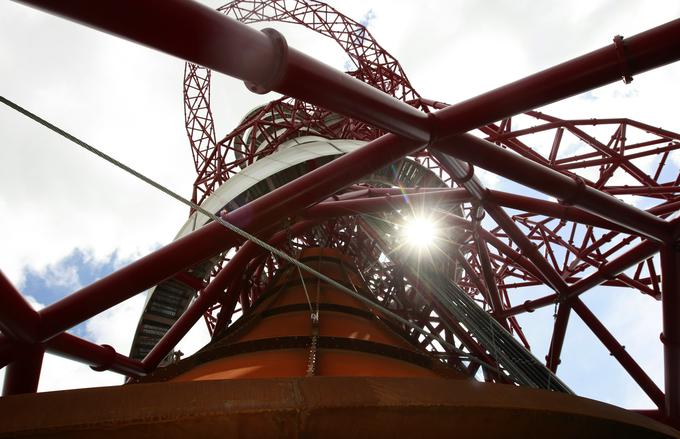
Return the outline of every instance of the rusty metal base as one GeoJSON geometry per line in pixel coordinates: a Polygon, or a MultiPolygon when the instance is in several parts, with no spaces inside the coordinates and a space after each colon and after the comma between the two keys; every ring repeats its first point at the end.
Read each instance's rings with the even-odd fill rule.
{"type": "Polygon", "coordinates": [[[433,437],[437,436],[500,437],[637,437],[680,437],[677,431],[643,416],[600,402],[558,393],[503,385],[433,378],[371,378],[311,377],[293,378],[156,383],[11,396],[0,399],[0,437],[136,438],[161,437],[165,439],[195,437],[207,438],[320,437],[433,437]]]}

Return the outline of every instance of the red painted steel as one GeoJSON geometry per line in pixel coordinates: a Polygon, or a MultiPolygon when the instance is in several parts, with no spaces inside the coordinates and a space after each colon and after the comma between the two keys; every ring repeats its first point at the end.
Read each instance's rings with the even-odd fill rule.
{"type": "Polygon", "coordinates": [[[129,376],[141,376],[145,375],[145,370],[141,362],[129,358],[116,352],[113,347],[106,345],[98,345],[67,333],[63,333],[50,340],[46,345],[47,352],[90,365],[95,371],[103,371],[107,370],[129,376]]]}
{"type": "Polygon", "coordinates": [[[27,4],[195,63],[242,80],[259,93],[274,90],[371,123],[387,130],[421,142],[430,141],[430,130],[427,116],[414,108],[358,80],[349,78],[344,74],[288,46],[282,35],[265,34],[221,14],[197,2],[178,0],[162,1],[108,0],[98,2],[96,9],[86,0],[68,0],[58,3],[42,0],[20,0],[27,4]],[[325,92],[334,89],[334,94],[325,92]]]}
{"type": "Polygon", "coordinates": [[[663,275],[662,282],[662,300],[663,332],[661,336],[664,348],[665,394],[665,415],[675,421],[680,420],[680,326],[677,321],[680,314],[680,283],[677,278],[680,274],[680,257],[677,244],[661,247],[661,267],[663,275]]]}
{"type": "Polygon", "coordinates": [[[633,359],[624,348],[607,329],[583,303],[580,299],[576,298],[571,302],[573,309],[578,315],[601,341],[631,376],[640,386],[654,403],[661,409],[665,408],[664,394],[652,380],[644,371],[633,359]]]}
{"type": "Polygon", "coordinates": [[[5,334],[19,341],[31,343],[39,340],[40,320],[40,316],[14,287],[0,270],[0,329],[5,334]]]}
{"type": "MultiPolygon", "coordinates": [[[[680,229],[670,217],[680,206],[680,177],[668,176],[669,155],[680,148],[680,134],[624,118],[565,120],[531,110],[537,107],[680,59],[680,19],[615,43],[456,105],[421,99],[398,64],[361,25],[324,4],[308,0],[289,12],[278,1],[233,1],[216,12],[189,1],[102,1],[95,8],[83,0],[56,2],[32,0],[26,2],[198,64],[187,64],[184,89],[187,128],[197,174],[192,200],[200,202],[242,168],[275,151],[283,142],[302,134],[367,141],[367,145],[318,168],[224,216],[228,222],[263,236],[290,253],[314,244],[318,236],[355,258],[381,301],[406,304],[397,310],[432,331],[440,331],[444,320],[453,330],[443,334],[493,365],[494,359],[445,310],[418,303],[417,281],[404,265],[385,257],[386,244],[356,214],[394,215],[418,206],[460,204],[460,213],[445,213],[446,237],[453,244],[460,271],[452,274],[458,284],[529,346],[514,315],[559,302],[546,365],[556,371],[572,308],[672,423],[680,419],[680,330],[673,317],[678,313],[677,283],[678,261],[675,245],[680,229]],[[665,395],[578,297],[598,285],[626,286],[663,301],[665,365],[665,395]],[[210,68],[243,80],[256,92],[275,90],[287,95],[249,114],[240,126],[220,140],[216,137],[210,105],[210,68]],[[337,41],[357,67],[347,75],[322,64],[288,46],[276,31],[258,32],[222,14],[250,23],[272,20],[300,24],[337,41]],[[356,181],[406,156],[437,175],[453,189],[432,188],[420,189],[374,188],[356,181]],[[486,189],[474,179],[476,166],[558,199],[559,203],[486,189]],[[517,305],[512,289],[538,285],[549,285],[556,293],[517,305]],[[645,210],[619,201],[613,195],[643,197],[656,203],[645,210]],[[531,128],[513,129],[513,117],[523,112],[540,122],[531,128]],[[533,147],[531,134],[550,134],[550,148],[533,147]],[[611,128],[612,138],[605,143],[588,129],[611,128]],[[587,147],[575,153],[564,152],[573,137],[587,147]],[[482,206],[490,215],[486,231],[476,220],[482,206]],[[636,160],[658,158],[651,172],[641,168],[636,160]],[[636,183],[626,186],[613,177],[619,172],[636,183]],[[650,259],[662,248],[661,269],[650,259]],[[634,130],[647,137],[629,141],[634,130]]],[[[230,261],[215,268],[207,284],[186,274],[192,266],[242,243],[242,239],[217,224],[210,224],[36,313],[4,278],[0,278],[0,327],[8,337],[0,338],[0,365],[33,349],[17,342],[46,342],[47,349],[93,365],[133,375],[153,369],[203,314],[213,331],[227,326],[235,312],[246,312],[276,274],[281,261],[246,242],[230,261]],[[141,364],[111,350],[62,333],[67,329],[172,276],[201,294],[141,364]]],[[[29,389],[36,373],[17,374],[17,361],[10,368],[19,388],[29,389]]],[[[502,379],[487,373],[486,380],[502,379]]]]}
{"type": "Polygon", "coordinates": [[[43,345],[37,344],[23,348],[11,364],[6,368],[2,395],[4,396],[25,393],[32,393],[37,392],[44,353],[43,345]]]}

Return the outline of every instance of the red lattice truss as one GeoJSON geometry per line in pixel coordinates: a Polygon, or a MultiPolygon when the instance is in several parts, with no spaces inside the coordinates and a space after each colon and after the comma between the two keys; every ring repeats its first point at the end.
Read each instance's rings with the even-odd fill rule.
{"type": "MultiPolygon", "coordinates": [[[[279,188],[224,218],[264,234],[271,243],[292,254],[306,246],[322,245],[339,248],[356,258],[359,269],[379,301],[431,331],[438,333],[492,365],[493,353],[474,338],[444,310],[425,300],[429,293],[411,277],[410,266],[391,254],[392,245],[367,225],[364,214],[371,213],[393,222],[403,214],[407,199],[363,183],[344,181],[340,175],[351,158],[370,161],[373,171],[406,156],[437,174],[449,189],[403,188],[412,198],[426,202],[448,200],[448,208],[438,216],[451,233],[446,245],[451,275],[464,290],[528,347],[527,339],[516,317],[542,307],[556,308],[547,366],[556,372],[572,310],[582,320],[659,409],[651,415],[677,424],[680,419],[680,326],[676,323],[680,301],[677,209],[680,205],[680,176],[673,154],[680,146],[679,134],[627,119],[562,119],[528,110],[679,59],[680,21],[673,22],[629,39],[614,38],[614,44],[452,107],[420,97],[410,84],[399,63],[376,42],[366,28],[319,1],[233,1],[218,10],[244,23],[275,21],[302,25],[336,41],[356,68],[348,74],[401,101],[386,103],[370,93],[350,86],[344,91],[365,98],[377,112],[393,110],[393,120],[368,117],[350,103],[343,106],[332,100],[331,110],[286,95],[251,113],[233,132],[217,140],[210,103],[210,70],[191,63],[186,66],[184,84],[186,125],[197,175],[192,199],[199,203],[247,165],[274,152],[285,141],[308,133],[326,138],[365,140],[368,145],[326,165],[323,172],[303,176],[289,185],[298,191],[279,188]],[[653,300],[662,300],[665,383],[663,392],[579,297],[597,287],[626,287],[653,300]],[[441,151],[467,164],[468,175],[485,176],[475,170],[482,167],[506,179],[509,187],[528,186],[538,192],[506,193],[453,176],[451,164],[441,159],[441,151]],[[349,203],[353,214],[336,214],[349,203]],[[275,199],[278,211],[265,205],[275,199]],[[370,155],[367,151],[380,151],[385,157],[370,155]],[[617,204],[607,194],[624,200],[617,204]]],[[[95,366],[134,376],[152,371],[198,318],[204,316],[212,333],[227,325],[235,314],[246,313],[282,264],[275,255],[260,252],[250,243],[242,244],[214,223],[37,313],[27,309],[3,277],[1,300],[12,313],[0,311],[3,334],[0,344],[1,365],[19,363],[17,354],[39,344],[95,366]],[[197,298],[142,363],[68,335],[62,331],[172,276],[198,290],[197,298]],[[187,279],[186,267],[219,253],[223,256],[206,280],[187,279]],[[41,318],[39,328],[33,330],[19,321],[41,318]]],[[[319,85],[320,99],[344,90],[321,66],[314,67],[325,84],[319,85]]],[[[229,53],[236,61],[222,72],[251,80],[239,67],[238,53],[229,53]]],[[[126,37],[124,25],[103,20],[94,24],[126,37]]],[[[421,339],[423,345],[451,361],[458,361],[441,347],[421,339]]],[[[17,382],[31,378],[32,368],[10,372],[17,382]]],[[[234,36],[257,40],[261,35],[233,27],[234,36]]],[[[152,46],[159,45],[141,33],[128,37],[152,46]]],[[[135,7],[152,16],[155,11],[140,1],[135,7]]],[[[279,88],[301,94],[289,81],[279,88]]],[[[57,11],[86,22],[73,11],[57,11]]],[[[176,54],[172,43],[160,49],[176,54]]]]}

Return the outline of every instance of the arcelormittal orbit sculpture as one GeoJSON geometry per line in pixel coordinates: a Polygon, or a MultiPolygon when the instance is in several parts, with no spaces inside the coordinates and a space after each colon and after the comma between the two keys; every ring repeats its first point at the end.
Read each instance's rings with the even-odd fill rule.
{"type": "MultiPolygon", "coordinates": [[[[197,174],[188,219],[172,243],[36,312],[3,276],[0,280],[0,365],[6,369],[0,436],[208,436],[407,435],[428,436],[467,434],[473,436],[518,435],[655,437],[676,436],[680,418],[680,301],[677,209],[680,204],[680,175],[668,157],[680,146],[679,134],[625,118],[564,120],[534,110],[539,107],[673,62],[680,58],[680,19],[628,38],[616,37],[604,47],[453,106],[420,96],[397,61],[358,23],[319,1],[233,1],[215,11],[188,0],[51,1],[29,0],[24,3],[187,60],[183,87],[186,126],[197,174]],[[558,368],[568,324],[575,315],[582,320],[658,408],[637,413],[578,397],[559,379],[558,368]],[[580,298],[599,287],[627,287],[662,303],[665,382],[662,390],[580,298]],[[143,291],[149,291],[129,356],[68,334],[64,331],[143,291]],[[129,377],[124,386],[35,394],[45,350],[129,377]],[[210,98],[211,71],[241,79],[252,93],[280,92],[282,97],[250,111],[231,133],[217,137],[210,98]],[[269,21],[299,24],[337,42],[350,60],[352,71],[340,72],[289,46],[280,31],[247,26],[269,21]],[[536,359],[516,317],[543,307],[556,310],[546,361],[536,359]],[[213,340],[190,358],[173,349],[190,328],[203,317],[213,340]],[[542,198],[487,189],[474,170],[482,168],[547,196],[542,198]],[[540,297],[519,301],[523,290],[540,288],[540,297]],[[637,197],[635,206],[615,197],[637,197]]],[[[3,98],[3,103],[31,114],[3,98]]]]}

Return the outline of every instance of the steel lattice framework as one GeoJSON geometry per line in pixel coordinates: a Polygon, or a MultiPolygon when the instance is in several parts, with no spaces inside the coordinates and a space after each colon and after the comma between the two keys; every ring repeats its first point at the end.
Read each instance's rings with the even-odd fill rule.
{"type": "MultiPolygon", "coordinates": [[[[334,139],[348,138],[359,140],[373,140],[386,132],[361,121],[346,117],[338,118],[333,112],[298,99],[286,97],[270,102],[247,116],[237,128],[219,141],[216,137],[210,102],[210,69],[188,62],[185,69],[184,92],[185,122],[197,174],[192,201],[200,203],[222,183],[259,158],[275,152],[279,145],[292,136],[300,136],[311,133],[334,139]],[[258,148],[263,142],[267,146],[258,148]]],[[[422,109],[426,109],[397,61],[377,43],[363,25],[343,15],[328,5],[320,2],[294,1],[235,1],[218,8],[220,12],[248,24],[271,21],[302,25],[337,42],[357,69],[348,74],[400,100],[422,109]]]]}
{"type": "MultiPolygon", "coordinates": [[[[361,140],[367,144],[349,153],[309,166],[308,172],[232,210],[222,212],[223,219],[260,236],[291,255],[311,245],[333,247],[353,256],[378,302],[432,332],[439,334],[491,365],[500,363],[493,350],[435,299],[431,284],[421,281],[413,262],[396,254],[393,229],[409,209],[432,211],[448,235],[442,247],[441,271],[527,348],[531,348],[515,316],[548,306],[556,309],[546,367],[557,372],[571,311],[581,319],[659,409],[646,414],[676,425],[680,417],[680,329],[676,317],[680,307],[677,209],[680,205],[680,174],[670,155],[680,147],[680,134],[628,119],[562,119],[533,110],[543,105],[658,67],[680,58],[680,20],[626,39],[615,37],[611,45],[453,106],[421,97],[411,85],[399,63],[376,42],[365,27],[319,1],[232,1],[211,14],[198,5],[176,1],[160,12],[149,2],[124,1],[96,12],[85,12],[80,0],[57,5],[31,0],[32,4],[187,59],[184,88],[185,121],[196,170],[193,201],[200,204],[244,168],[278,151],[282,144],[302,136],[361,140]],[[626,287],[662,302],[665,384],[663,392],[579,297],[598,287],[626,287]],[[211,69],[242,79],[253,92],[277,91],[284,96],[251,112],[235,130],[218,140],[210,103],[211,69]],[[344,75],[289,47],[280,32],[256,31],[233,20],[248,24],[273,21],[302,25],[336,41],[356,68],[344,75]],[[530,196],[487,189],[474,174],[479,167],[545,195],[530,196]],[[401,163],[390,184],[376,184],[365,176],[383,172],[390,163],[401,163]],[[436,176],[426,186],[412,184],[413,169],[436,176]],[[522,290],[542,286],[545,295],[521,302],[522,290]],[[194,48],[217,43],[226,59],[194,48]],[[124,10],[134,10],[140,21],[119,19],[124,10]],[[151,16],[165,27],[143,24],[144,18],[151,16]],[[172,28],[181,38],[163,29],[172,28]]],[[[36,313],[2,277],[0,358],[15,392],[35,391],[43,349],[134,377],[153,371],[199,318],[204,317],[211,333],[228,326],[235,315],[245,314],[276,274],[283,261],[212,222],[123,269],[36,313]],[[171,278],[197,294],[193,302],[175,305],[179,311],[144,358],[130,358],[63,332],[110,306],[171,278]],[[210,269],[201,275],[191,269],[210,258],[210,269]]],[[[477,365],[464,363],[436,342],[413,335],[426,348],[477,375],[477,365]]],[[[484,380],[507,382],[509,378],[484,371],[484,380]]]]}

